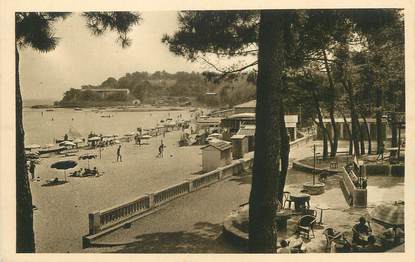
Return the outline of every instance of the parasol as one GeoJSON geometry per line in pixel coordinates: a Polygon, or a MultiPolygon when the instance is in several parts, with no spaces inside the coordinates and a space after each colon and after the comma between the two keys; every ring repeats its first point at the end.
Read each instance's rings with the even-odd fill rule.
{"type": "Polygon", "coordinates": [[[369,212],[371,218],[376,222],[383,225],[395,227],[403,226],[404,224],[404,210],[405,206],[403,201],[395,201],[394,203],[382,204],[377,206],[369,212]]]}
{"type": "Polygon", "coordinates": [[[25,146],[25,149],[31,150],[32,149],[37,149],[41,147],[40,145],[36,144],[33,144],[25,146]]]}
{"type": "Polygon", "coordinates": [[[66,170],[68,169],[75,168],[73,167],[77,166],[77,162],[72,160],[63,160],[61,161],[56,162],[50,166],[52,167],[50,168],[54,168],[60,170],[64,170],[65,180],[66,182],[66,170]]]}
{"type": "Polygon", "coordinates": [[[101,140],[101,138],[96,136],[94,137],[92,137],[88,138],[88,141],[97,141],[101,140]]]}
{"type": "Polygon", "coordinates": [[[58,145],[63,146],[76,146],[76,144],[72,142],[68,141],[64,141],[58,145]]]}
{"type": "Polygon", "coordinates": [[[82,154],[84,155],[80,155],[79,158],[81,160],[86,160],[84,159],[88,160],[88,169],[90,169],[89,159],[95,159],[97,156],[93,154],[82,154]]]}
{"type": "Polygon", "coordinates": [[[73,141],[73,142],[77,144],[80,143],[84,142],[82,141],[84,140],[78,138],[73,141]]]}

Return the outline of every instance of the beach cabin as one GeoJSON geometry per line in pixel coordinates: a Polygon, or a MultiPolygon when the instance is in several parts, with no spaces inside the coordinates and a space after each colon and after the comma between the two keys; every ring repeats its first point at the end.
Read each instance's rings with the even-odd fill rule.
{"type": "Polygon", "coordinates": [[[232,145],[232,153],[233,159],[238,159],[243,158],[244,154],[248,152],[248,137],[244,135],[235,135],[231,137],[232,145]]]}
{"type": "Polygon", "coordinates": [[[231,150],[232,146],[230,142],[220,140],[216,140],[201,148],[202,150],[202,172],[208,172],[216,169],[219,167],[227,165],[231,163],[232,159],[232,154],[231,150]]]}
{"type": "Polygon", "coordinates": [[[254,151],[255,149],[255,132],[256,126],[254,125],[243,125],[239,130],[237,133],[237,135],[243,135],[247,137],[248,139],[248,152],[254,151]]]}

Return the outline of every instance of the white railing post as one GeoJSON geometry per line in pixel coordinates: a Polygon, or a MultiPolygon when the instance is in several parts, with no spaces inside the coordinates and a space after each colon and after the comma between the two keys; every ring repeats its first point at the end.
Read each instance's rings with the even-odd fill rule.
{"type": "Polygon", "coordinates": [[[155,204],[154,199],[154,193],[149,193],[147,194],[149,201],[149,207],[148,207],[149,209],[153,207],[154,207],[155,204]]]}
{"type": "Polygon", "coordinates": [[[89,213],[89,233],[91,234],[95,234],[101,231],[100,213],[99,211],[96,211],[92,213],[89,213]]]}

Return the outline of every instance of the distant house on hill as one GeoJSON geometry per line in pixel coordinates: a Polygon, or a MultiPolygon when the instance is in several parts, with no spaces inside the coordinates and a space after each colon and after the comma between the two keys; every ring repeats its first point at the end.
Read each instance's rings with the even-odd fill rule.
{"type": "Polygon", "coordinates": [[[102,97],[100,98],[105,98],[109,96],[116,95],[118,94],[127,96],[129,94],[129,90],[127,89],[123,89],[105,88],[83,88],[82,91],[91,91],[100,95],[102,97]]]}

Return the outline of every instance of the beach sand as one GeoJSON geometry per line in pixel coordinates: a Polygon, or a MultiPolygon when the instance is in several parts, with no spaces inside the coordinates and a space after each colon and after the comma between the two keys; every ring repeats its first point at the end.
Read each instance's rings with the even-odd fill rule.
{"type": "MultiPolygon", "coordinates": [[[[90,168],[96,166],[100,172],[104,172],[104,176],[80,178],[67,176],[68,183],[60,185],[47,187],[41,186],[48,179],[56,177],[64,179],[64,171],[50,168],[51,163],[61,160],[72,159],[78,161],[78,166],[66,173],[82,167],[87,167],[87,160],[78,160],[77,156],[71,157],[65,157],[55,156],[50,158],[42,159],[36,170],[36,176],[40,176],[41,182],[31,182],[31,187],[33,198],[33,204],[38,208],[34,212],[34,224],[37,252],[82,252],[82,236],[88,234],[88,213],[120,204],[140,196],[180,182],[201,170],[201,151],[199,146],[184,147],[178,148],[177,143],[180,136],[180,131],[166,133],[165,139],[161,136],[149,139],[149,145],[140,146],[129,143],[122,144],[121,152],[124,162],[116,162],[116,155],[117,145],[111,146],[102,150],[102,159],[99,158],[99,150],[88,150],[90,152],[98,155],[97,159],[90,160],[90,168]],[[155,158],[162,138],[166,146],[164,158],[155,158]]],[[[78,155],[88,151],[81,149],[78,155]]]]}

